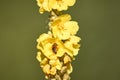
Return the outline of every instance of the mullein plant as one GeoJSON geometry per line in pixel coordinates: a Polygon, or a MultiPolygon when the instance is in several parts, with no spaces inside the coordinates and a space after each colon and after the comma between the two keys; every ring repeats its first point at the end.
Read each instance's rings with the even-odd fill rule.
{"type": "Polygon", "coordinates": [[[73,69],[72,65],[71,64],[72,61],[75,60],[75,56],[77,55],[79,50],[80,50],[80,44],[78,44],[80,41],[81,40],[80,37],[76,36],[76,34],[79,29],[78,23],[76,21],[72,21],[71,18],[72,17],[68,14],[63,14],[62,12],[63,10],[67,10],[69,6],[73,6],[75,4],[76,0],[37,0],[37,5],[40,7],[39,12],[42,14],[46,11],[50,13],[49,24],[48,22],[49,29],[50,30],[46,33],[41,34],[37,40],[37,48],[38,50],[36,58],[40,62],[40,66],[42,69],[45,75],[45,78],[48,80],[70,80],[70,74],[72,73],[73,69]]]}

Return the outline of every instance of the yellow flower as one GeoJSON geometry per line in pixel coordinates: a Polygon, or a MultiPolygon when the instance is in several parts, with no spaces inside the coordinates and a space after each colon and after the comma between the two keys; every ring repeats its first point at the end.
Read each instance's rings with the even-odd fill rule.
{"type": "Polygon", "coordinates": [[[76,0],[53,0],[53,4],[52,8],[55,9],[59,10],[57,11],[67,10],[68,8],[68,6],[73,6],[76,0]]]}
{"type": "Polygon", "coordinates": [[[52,9],[52,0],[37,0],[37,5],[40,7],[39,12],[42,13],[45,11],[46,11],[50,12],[52,9]]]}
{"type": "Polygon", "coordinates": [[[64,40],[68,39],[71,35],[75,35],[77,32],[79,28],[78,23],[74,21],[69,21],[71,18],[71,16],[67,14],[63,15],[62,15],[58,17],[52,22],[49,24],[50,27],[52,31],[53,35],[55,38],[59,38],[60,40],[64,40]]]}
{"type": "Polygon", "coordinates": [[[50,38],[52,38],[52,36],[50,32],[49,31],[47,35],[46,33],[41,34],[37,40],[38,44],[37,45],[37,49],[41,50],[42,51],[43,51],[43,47],[41,42],[42,42],[47,39],[50,38]]]}
{"type": "Polygon", "coordinates": [[[68,9],[68,6],[73,6],[76,0],[37,0],[37,4],[40,8],[40,13],[44,13],[42,12],[47,11],[49,12],[53,9],[55,9],[59,11],[66,10],[68,9]]]}
{"type": "Polygon", "coordinates": [[[72,50],[74,56],[76,56],[78,53],[80,45],[78,43],[81,39],[79,37],[75,36],[70,36],[69,40],[64,43],[65,47],[71,50],[72,50]]]}
{"type": "MultiPolygon", "coordinates": [[[[37,39],[38,45],[37,43],[37,48],[41,51],[44,56],[50,59],[57,59],[57,57],[60,57],[64,55],[64,54],[69,52],[70,54],[71,55],[72,55],[72,51],[71,51],[64,46],[63,42],[56,38],[52,38],[51,35],[47,34],[43,34],[37,39]]],[[[40,61],[39,58],[38,60],[40,61]]]]}

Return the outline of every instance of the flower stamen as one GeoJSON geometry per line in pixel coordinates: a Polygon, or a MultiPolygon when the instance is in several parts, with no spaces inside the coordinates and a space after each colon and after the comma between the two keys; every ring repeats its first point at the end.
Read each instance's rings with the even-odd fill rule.
{"type": "Polygon", "coordinates": [[[58,46],[55,42],[52,47],[52,51],[56,54],[58,49],[57,50],[57,46],[58,46]]]}

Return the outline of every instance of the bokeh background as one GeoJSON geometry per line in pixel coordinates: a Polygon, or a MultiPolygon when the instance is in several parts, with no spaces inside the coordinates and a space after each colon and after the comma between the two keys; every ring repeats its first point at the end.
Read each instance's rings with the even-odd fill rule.
{"type": "MultiPolygon", "coordinates": [[[[71,80],[120,80],[120,10],[120,1],[118,0],[77,0],[76,4],[67,11],[65,12],[71,14],[72,18],[72,20],[78,21],[79,25],[80,25],[80,29],[77,35],[81,37],[82,39],[81,44],[82,46],[80,51],[76,59],[72,64],[73,64],[74,70],[72,74],[71,75],[71,80]]],[[[36,51],[37,53],[36,44],[36,40],[41,33],[47,32],[48,28],[47,23],[48,25],[48,13],[42,14],[44,15],[39,14],[38,9],[39,9],[37,5],[36,4],[36,0],[4,0],[0,0],[0,80],[45,80],[43,72],[42,72],[38,62],[36,59],[36,51]]]]}

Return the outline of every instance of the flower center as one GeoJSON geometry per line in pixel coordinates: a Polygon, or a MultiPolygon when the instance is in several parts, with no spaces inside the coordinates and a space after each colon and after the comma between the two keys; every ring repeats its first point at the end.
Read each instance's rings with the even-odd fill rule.
{"type": "Polygon", "coordinates": [[[58,46],[55,42],[52,46],[52,50],[56,55],[57,51],[57,46],[58,46]]]}
{"type": "Polygon", "coordinates": [[[43,3],[44,0],[39,0],[41,4],[42,3],[43,3]]]}
{"type": "Polygon", "coordinates": [[[55,0],[58,1],[63,1],[61,0],[55,0]]]}

